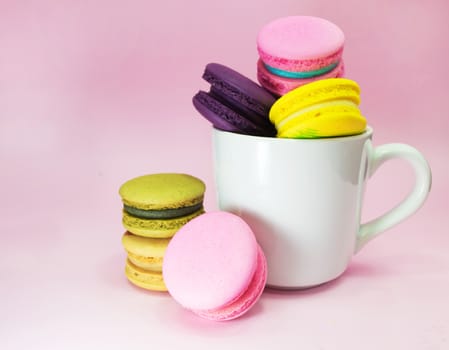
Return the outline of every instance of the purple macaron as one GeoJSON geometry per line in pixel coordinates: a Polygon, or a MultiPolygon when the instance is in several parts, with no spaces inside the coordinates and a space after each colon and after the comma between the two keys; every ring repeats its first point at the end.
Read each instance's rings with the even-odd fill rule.
{"type": "Polygon", "coordinates": [[[269,120],[268,115],[270,109],[276,98],[263,88],[253,81],[228,67],[215,63],[209,63],[206,67],[203,75],[203,79],[210,83],[211,87],[209,92],[199,91],[193,98],[193,104],[200,114],[212,123],[214,127],[221,130],[245,134],[263,136],[276,136],[276,131],[273,125],[269,120]]]}

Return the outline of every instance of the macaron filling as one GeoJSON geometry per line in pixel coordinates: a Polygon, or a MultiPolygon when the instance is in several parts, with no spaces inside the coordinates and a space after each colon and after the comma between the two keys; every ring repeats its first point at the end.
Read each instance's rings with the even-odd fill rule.
{"type": "Polygon", "coordinates": [[[190,206],[175,208],[151,210],[137,208],[124,204],[124,211],[133,216],[138,218],[145,219],[167,219],[179,217],[189,215],[203,208],[203,203],[201,202],[194,205],[190,206]]]}
{"type": "Polygon", "coordinates": [[[273,67],[265,63],[264,64],[267,70],[271,73],[278,76],[287,78],[300,79],[305,79],[320,76],[327,73],[331,71],[337,67],[339,63],[339,60],[329,65],[315,70],[305,71],[289,71],[273,67]]]}

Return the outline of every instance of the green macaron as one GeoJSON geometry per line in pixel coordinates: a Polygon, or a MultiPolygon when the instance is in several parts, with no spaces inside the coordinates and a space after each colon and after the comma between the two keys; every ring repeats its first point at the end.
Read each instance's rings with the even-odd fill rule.
{"type": "Polygon", "coordinates": [[[120,187],[119,192],[124,205],[123,212],[123,225],[129,231],[137,235],[159,238],[164,237],[170,237],[182,226],[194,217],[204,213],[203,204],[205,185],[203,181],[191,175],[174,173],[161,173],[157,174],[151,174],[137,177],[126,182],[120,187]]]}

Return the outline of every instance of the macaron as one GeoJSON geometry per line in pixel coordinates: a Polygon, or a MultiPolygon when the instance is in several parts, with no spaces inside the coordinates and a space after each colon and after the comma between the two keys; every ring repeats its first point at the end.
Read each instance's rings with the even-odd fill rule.
{"type": "Polygon", "coordinates": [[[192,98],[193,105],[202,116],[212,123],[214,127],[221,130],[252,135],[267,136],[275,136],[275,130],[268,118],[268,112],[275,99],[272,95],[256,83],[232,69],[226,66],[216,63],[209,63],[206,67],[202,77],[210,84],[210,92],[200,91],[192,98]]]}
{"type": "Polygon", "coordinates": [[[163,265],[163,275],[168,291],[179,304],[206,319],[217,321],[224,321],[234,319],[241,316],[250,310],[260,298],[265,286],[267,275],[266,259],[251,229],[243,219],[231,213],[220,211],[204,214],[192,220],[180,229],[170,242],[165,253],[163,265]]]}
{"type": "Polygon", "coordinates": [[[342,57],[344,44],[344,34],[338,26],[326,19],[310,16],[290,16],[277,19],[264,26],[259,32],[257,39],[257,47],[260,58],[257,67],[257,74],[260,84],[268,90],[277,95],[282,95],[297,87],[316,80],[344,76],[344,66],[342,57]]]}
{"type": "Polygon", "coordinates": [[[135,265],[143,269],[159,272],[162,271],[163,256],[170,240],[169,238],[155,238],[143,237],[131,234],[130,232],[125,232],[122,238],[122,244],[128,255],[128,259],[135,265]]]}
{"type": "Polygon", "coordinates": [[[344,136],[362,133],[365,129],[367,123],[359,108],[360,98],[360,87],[355,81],[343,78],[333,78],[313,82],[299,87],[289,92],[277,100],[269,112],[270,120],[275,124],[277,131],[277,137],[290,138],[315,138],[344,136]]]}
{"type": "Polygon", "coordinates": [[[130,232],[136,235],[155,238],[170,238],[182,226],[193,218],[204,213],[203,202],[205,188],[205,184],[199,179],[191,175],[174,173],[161,173],[157,174],[151,174],[137,177],[126,182],[120,187],[119,192],[124,205],[123,212],[123,226],[130,232]]]}
{"type": "Polygon", "coordinates": [[[159,292],[168,291],[163,280],[163,276],[160,272],[149,270],[144,269],[134,264],[127,258],[125,269],[126,276],[130,282],[139,287],[145,289],[153,291],[161,291],[159,292]]]}

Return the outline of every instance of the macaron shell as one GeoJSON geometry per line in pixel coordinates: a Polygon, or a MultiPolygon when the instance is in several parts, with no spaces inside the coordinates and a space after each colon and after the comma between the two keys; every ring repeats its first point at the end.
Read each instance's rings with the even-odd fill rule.
{"type": "Polygon", "coordinates": [[[163,280],[161,272],[158,272],[145,270],[135,265],[129,260],[127,260],[125,268],[125,272],[126,276],[130,282],[137,286],[148,290],[157,291],[168,291],[163,280]]]}
{"type": "Polygon", "coordinates": [[[142,219],[129,215],[127,212],[123,211],[122,223],[125,229],[134,234],[142,237],[161,238],[171,238],[181,227],[194,218],[204,213],[204,208],[194,213],[187,216],[179,217],[172,219],[163,219],[159,220],[153,219],[142,219]]]}
{"type": "Polygon", "coordinates": [[[264,290],[267,278],[267,264],[265,256],[259,245],[258,250],[258,258],[257,267],[252,280],[246,291],[237,299],[228,305],[217,310],[210,310],[206,311],[198,310],[192,310],[200,316],[207,319],[217,321],[225,321],[234,319],[241,316],[251,309],[251,308],[259,299],[264,290]]]}
{"type": "Polygon", "coordinates": [[[190,310],[217,310],[226,306],[241,296],[247,289],[254,276],[257,266],[258,245],[250,228],[241,218],[233,214],[225,212],[209,212],[192,220],[180,229],[171,241],[166,251],[163,267],[164,280],[170,293],[177,302],[190,310]]]}
{"type": "Polygon", "coordinates": [[[269,118],[277,127],[287,118],[296,113],[300,110],[311,106],[328,102],[343,100],[348,101],[357,106],[360,102],[360,87],[355,81],[343,78],[335,78],[316,81],[297,88],[280,97],[272,107],[269,114],[269,118]]]}
{"type": "Polygon", "coordinates": [[[355,113],[351,111],[343,112],[339,111],[326,113],[324,110],[319,118],[311,118],[297,123],[288,128],[279,132],[278,137],[289,138],[309,138],[332,137],[355,135],[363,132],[366,128],[366,119],[359,113],[355,113]]]}
{"type": "Polygon", "coordinates": [[[318,69],[329,65],[340,60],[342,54],[344,42],[344,34],[338,26],[331,22],[323,18],[308,16],[290,16],[277,19],[264,26],[259,32],[257,39],[257,45],[260,57],[267,64],[273,67],[285,70],[294,71],[306,71],[318,69]]]}
{"type": "Polygon", "coordinates": [[[224,96],[235,105],[240,105],[244,108],[248,109],[262,116],[266,116],[268,113],[271,106],[275,101],[275,99],[272,95],[248,78],[228,67],[217,63],[210,63],[206,66],[203,77],[206,81],[210,83],[212,88],[216,90],[220,95],[224,96]]]}
{"type": "Polygon", "coordinates": [[[169,209],[192,206],[202,202],[204,197],[205,187],[204,182],[197,178],[188,174],[166,173],[160,173],[141,176],[130,180],[126,182],[120,187],[119,192],[124,204],[131,207],[147,210],[169,209]]]}
{"type": "Polygon", "coordinates": [[[265,66],[260,59],[257,64],[257,78],[261,85],[269,91],[276,95],[281,96],[299,87],[310,83],[315,81],[320,80],[331,78],[338,78],[344,76],[344,64],[342,59],[337,66],[332,70],[322,75],[311,78],[300,79],[296,79],[281,77],[273,74],[267,70],[265,66]]]}

